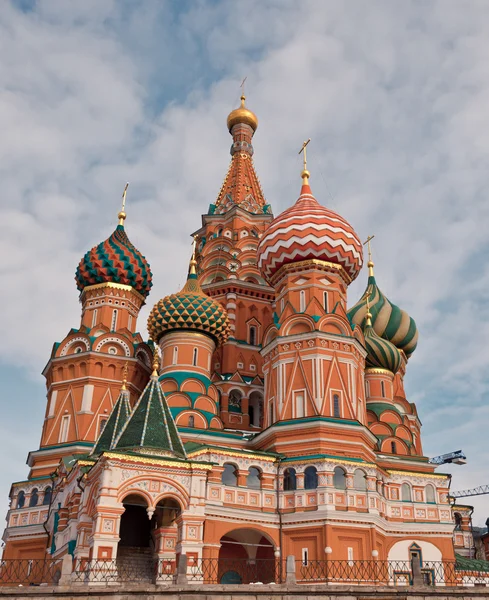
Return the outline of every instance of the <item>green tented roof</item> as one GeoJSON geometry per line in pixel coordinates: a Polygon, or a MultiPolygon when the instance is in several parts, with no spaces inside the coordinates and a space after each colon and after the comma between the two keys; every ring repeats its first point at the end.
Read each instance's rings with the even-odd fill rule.
{"type": "Polygon", "coordinates": [[[125,390],[121,390],[120,394],[116,403],[113,408],[105,426],[95,444],[92,454],[100,454],[105,451],[111,450],[113,447],[116,439],[125,424],[126,423],[131,411],[129,400],[129,393],[125,390]]]}
{"type": "Polygon", "coordinates": [[[176,426],[156,376],[152,376],[149,382],[140,397],[130,416],[113,445],[115,450],[144,448],[167,451],[178,457],[185,458],[186,454],[176,426]]]}
{"type": "Polygon", "coordinates": [[[478,571],[489,572],[489,561],[474,559],[467,558],[457,554],[455,554],[456,560],[456,570],[478,571]]]}

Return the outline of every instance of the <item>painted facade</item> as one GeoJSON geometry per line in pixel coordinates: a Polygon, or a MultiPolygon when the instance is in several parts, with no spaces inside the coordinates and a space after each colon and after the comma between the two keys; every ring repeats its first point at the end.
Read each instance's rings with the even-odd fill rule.
{"type": "Polygon", "coordinates": [[[362,275],[363,243],[347,220],[321,205],[313,195],[305,164],[299,199],[274,220],[253,167],[253,139],[259,121],[242,99],[242,105],[228,116],[228,127],[232,137],[231,162],[221,190],[197,229],[187,282],[182,290],[156,302],[148,320],[149,341],[139,332],[138,314],[151,289],[151,272],[148,262],[130,242],[124,229],[124,211],[114,233],[82,258],[76,276],[82,307],[81,324],[55,345],[46,368],[47,404],[39,449],[28,453],[29,479],[13,484],[5,534],[4,558],[32,558],[69,553],[78,558],[129,559],[134,555],[154,555],[173,563],[182,552],[190,557],[263,559],[291,555],[304,559],[370,560],[379,559],[408,560],[413,548],[429,560],[454,559],[454,524],[449,503],[449,476],[435,473],[422,451],[420,418],[404,392],[404,377],[418,338],[414,320],[385,297],[378,286],[369,255],[367,287],[361,299],[348,310],[348,285],[362,275]]]}

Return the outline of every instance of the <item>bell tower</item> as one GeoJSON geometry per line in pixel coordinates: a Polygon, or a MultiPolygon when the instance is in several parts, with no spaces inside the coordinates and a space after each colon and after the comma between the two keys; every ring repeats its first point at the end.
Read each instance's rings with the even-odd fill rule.
{"type": "Polygon", "coordinates": [[[260,239],[273,218],[270,205],[266,201],[253,165],[253,138],[258,126],[258,118],[246,106],[243,94],[240,107],[229,113],[227,125],[232,138],[230,166],[215,203],[210,205],[208,213],[202,217],[202,227],[194,234],[198,237],[197,252],[197,272],[203,291],[222,305],[227,311],[230,322],[230,336],[214,353],[211,365],[212,379],[220,394],[220,417],[225,427],[258,431],[263,423],[263,361],[260,353],[264,332],[272,321],[274,298],[274,291],[264,279],[257,266],[257,248],[260,239]]]}

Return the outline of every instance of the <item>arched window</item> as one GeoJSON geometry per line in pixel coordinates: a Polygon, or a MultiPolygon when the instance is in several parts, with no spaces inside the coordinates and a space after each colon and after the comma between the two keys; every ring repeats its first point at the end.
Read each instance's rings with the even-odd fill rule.
{"type": "Polygon", "coordinates": [[[334,394],[333,397],[333,415],[336,419],[341,417],[340,410],[340,398],[338,394],[334,394]]]}
{"type": "Polygon", "coordinates": [[[345,470],[341,467],[337,466],[339,467],[335,467],[333,474],[333,484],[336,489],[342,489],[342,490],[346,489],[346,475],[345,470]]]}
{"type": "Polygon", "coordinates": [[[230,463],[224,463],[224,470],[222,474],[222,478],[221,480],[223,484],[231,486],[237,486],[237,470],[236,466],[230,463]]]}
{"type": "Polygon", "coordinates": [[[255,467],[250,467],[248,471],[247,482],[247,487],[254,489],[261,489],[261,473],[259,469],[255,467]]]}
{"type": "Polygon", "coordinates": [[[316,489],[318,486],[318,477],[317,470],[314,466],[310,466],[305,469],[304,474],[304,489],[316,489]]]}
{"type": "Polygon", "coordinates": [[[358,490],[366,490],[367,488],[367,484],[366,475],[364,471],[360,469],[356,469],[354,473],[354,477],[353,482],[354,488],[358,490]]]}
{"type": "Polygon", "coordinates": [[[241,405],[242,397],[242,393],[238,390],[234,389],[229,393],[228,408],[229,412],[240,413],[242,412],[241,405]]]}
{"type": "Polygon", "coordinates": [[[173,365],[176,365],[178,362],[178,348],[176,345],[173,349],[173,365]]]}
{"type": "Polygon", "coordinates": [[[250,326],[249,329],[249,344],[254,346],[255,344],[256,346],[256,327],[254,326],[250,326]]]}
{"type": "Polygon", "coordinates": [[[381,381],[381,393],[382,397],[385,397],[385,386],[384,381],[381,381]]]}
{"type": "Polygon", "coordinates": [[[51,486],[49,486],[45,488],[43,500],[43,505],[50,505],[51,501],[52,494],[52,490],[51,486]]]}
{"type": "Polygon", "coordinates": [[[304,312],[306,308],[306,295],[305,290],[301,290],[300,293],[300,312],[304,312]]]}
{"type": "Polygon", "coordinates": [[[34,488],[31,493],[29,504],[29,507],[33,507],[37,506],[39,498],[38,495],[38,489],[36,488],[34,488]]]}
{"type": "Polygon", "coordinates": [[[198,349],[194,347],[193,352],[192,365],[195,366],[197,365],[198,349]]]}
{"type": "Polygon", "coordinates": [[[284,477],[283,481],[284,487],[284,491],[289,491],[296,490],[296,473],[295,469],[291,468],[287,468],[284,472],[284,477]]]}
{"type": "Polygon", "coordinates": [[[430,484],[428,484],[425,489],[426,498],[426,502],[429,503],[436,503],[436,495],[434,486],[430,484]]]}
{"type": "Polygon", "coordinates": [[[192,415],[190,415],[188,419],[188,427],[193,428],[195,427],[195,417],[192,415]]]}
{"type": "Polygon", "coordinates": [[[269,421],[268,426],[271,426],[274,422],[274,402],[272,401],[270,401],[269,408],[269,421]]]}
{"type": "Polygon", "coordinates": [[[323,294],[323,306],[326,313],[328,313],[328,292],[324,291],[323,294]]]}
{"type": "Polygon", "coordinates": [[[16,508],[23,508],[25,504],[25,495],[24,491],[21,490],[18,494],[17,499],[16,508]]]}
{"type": "Polygon", "coordinates": [[[401,500],[404,501],[412,501],[412,499],[411,486],[407,483],[403,483],[401,487],[401,500]]]}
{"type": "Polygon", "coordinates": [[[223,230],[222,228],[219,228],[217,233],[218,237],[222,236],[223,230]]]}
{"type": "Polygon", "coordinates": [[[461,530],[462,526],[462,517],[460,513],[456,512],[454,514],[455,525],[455,529],[457,530],[461,530]]]}
{"type": "Polygon", "coordinates": [[[95,308],[92,312],[92,328],[96,326],[97,324],[97,318],[98,310],[96,309],[95,308]]]}
{"type": "Polygon", "coordinates": [[[391,453],[396,454],[397,452],[397,445],[395,441],[391,441],[391,453]]]}
{"type": "Polygon", "coordinates": [[[116,330],[117,320],[118,315],[118,311],[115,309],[114,308],[112,315],[111,330],[114,331],[116,330]]]}

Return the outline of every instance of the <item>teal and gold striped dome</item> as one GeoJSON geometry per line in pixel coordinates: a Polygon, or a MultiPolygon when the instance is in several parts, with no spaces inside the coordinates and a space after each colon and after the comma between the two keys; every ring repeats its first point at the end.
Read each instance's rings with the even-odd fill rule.
{"type": "Polygon", "coordinates": [[[191,267],[186,284],[180,292],[167,296],[159,301],[153,308],[148,319],[148,333],[156,344],[164,334],[172,331],[183,330],[190,330],[208,334],[219,344],[223,342],[229,337],[230,325],[226,309],[218,302],[205,294],[200,287],[195,270],[195,261],[191,261],[191,267]]]}
{"type": "Polygon", "coordinates": [[[366,313],[366,323],[364,331],[365,341],[365,345],[367,350],[366,363],[366,368],[378,368],[385,369],[395,374],[399,369],[401,365],[401,354],[395,345],[387,340],[382,338],[377,335],[372,325],[370,313],[366,313]]]}
{"type": "Polygon", "coordinates": [[[398,349],[403,351],[408,359],[412,355],[417,346],[418,332],[415,321],[404,311],[389,301],[378,287],[372,271],[368,279],[368,285],[362,297],[348,312],[348,317],[353,324],[357,324],[364,330],[366,326],[367,298],[369,303],[373,329],[378,336],[392,343],[398,349]]]}

